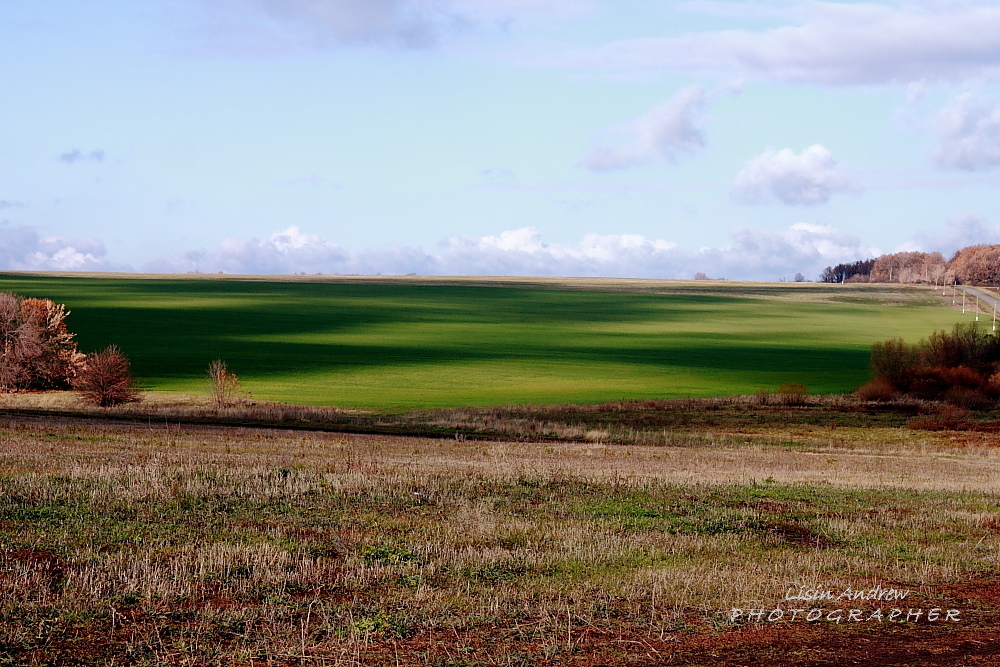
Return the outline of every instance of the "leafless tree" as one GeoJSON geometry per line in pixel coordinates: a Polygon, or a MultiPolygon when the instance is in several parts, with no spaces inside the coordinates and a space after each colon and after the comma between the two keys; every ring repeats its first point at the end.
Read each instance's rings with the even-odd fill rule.
{"type": "Polygon", "coordinates": [[[942,255],[937,252],[928,253],[913,251],[911,252],[901,252],[879,256],[876,260],[871,270],[871,282],[900,283],[935,283],[946,267],[946,263],[942,255]]]}
{"type": "Polygon", "coordinates": [[[979,245],[977,246],[970,246],[958,251],[949,263],[949,267],[954,273],[959,282],[970,284],[1000,285],[1000,245],[979,245]]]}
{"type": "Polygon", "coordinates": [[[235,402],[234,397],[241,389],[237,376],[228,370],[226,362],[220,359],[215,359],[210,364],[207,372],[213,403],[218,409],[230,406],[235,402]]]}

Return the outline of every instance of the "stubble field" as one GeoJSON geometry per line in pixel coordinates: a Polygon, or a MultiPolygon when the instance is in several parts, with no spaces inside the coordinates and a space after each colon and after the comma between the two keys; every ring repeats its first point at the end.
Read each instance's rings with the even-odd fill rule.
{"type": "Polygon", "coordinates": [[[673,427],[681,447],[592,442],[472,441],[329,433],[5,416],[0,428],[0,657],[13,664],[258,665],[734,665],[925,664],[950,665],[995,664],[1000,630],[995,588],[1000,579],[1000,458],[996,428],[934,433],[886,425],[882,416],[852,415],[853,427],[832,425],[845,406],[814,404],[792,408],[733,403],[706,408],[699,423],[673,427]],[[802,589],[869,591],[876,586],[908,594],[903,601],[785,600],[802,589]],[[732,609],[824,609],[823,620],[735,618],[732,609]],[[778,413],[788,408],[798,417],[782,427],[778,413]],[[895,607],[920,619],[888,618],[895,607]],[[844,608],[840,623],[829,614],[844,608]]]}

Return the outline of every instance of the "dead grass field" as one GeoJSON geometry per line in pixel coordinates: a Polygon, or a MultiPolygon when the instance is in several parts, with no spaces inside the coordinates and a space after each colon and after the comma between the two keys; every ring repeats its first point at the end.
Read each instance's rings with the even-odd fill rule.
{"type": "MultiPolygon", "coordinates": [[[[844,426],[824,423],[836,412],[786,408],[787,420],[752,406],[685,412],[675,403],[669,438],[660,444],[617,444],[586,430],[576,441],[489,441],[169,424],[153,419],[129,422],[28,415],[0,415],[0,663],[52,665],[529,665],[774,664],[996,664],[1000,625],[996,595],[1000,538],[1000,433],[984,431],[915,432],[876,415],[844,413],[844,426]],[[891,608],[900,604],[871,601],[804,603],[784,600],[790,588],[869,589],[875,586],[910,591],[904,606],[925,611],[919,622],[733,622],[732,609],[812,607],[891,608]],[[927,622],[931,608],[959,609],[960,622],[927,622]]],[[[433,419],[486,419],[482,412],[433,419]]]]}

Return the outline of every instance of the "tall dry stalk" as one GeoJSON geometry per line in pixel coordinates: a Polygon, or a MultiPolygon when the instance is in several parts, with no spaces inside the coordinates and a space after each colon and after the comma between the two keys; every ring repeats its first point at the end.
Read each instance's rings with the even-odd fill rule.
{"type": "Polygon", "coordinates": [[[212,398],[213,405],[218,408],[231,407],[235,402],[234,397],[241,388],[237,376],[228,369],[226,362],[220,359],[215,359],[210,364],[207,371],[212,398]]]}

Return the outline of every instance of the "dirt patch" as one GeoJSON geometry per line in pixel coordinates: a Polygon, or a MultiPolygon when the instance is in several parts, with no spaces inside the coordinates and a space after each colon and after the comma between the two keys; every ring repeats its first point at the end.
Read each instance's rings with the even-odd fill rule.
{"type": "Polygon", "coordinates": [[[21,563],[38,573],[47,583],[48,587],[51,591],[56,591],[62,586],[69,564],[63,559],[51,551],[42,549],[30,548],[23,548],[11,551],[0,552],[0,564],[6,564],[21,563]]]}
{"type": "MultiPolygon", "coordinates": [[[[481,628],[469,632],[449,631],[422,632],[411,639],[374,642],[353,657],[362,665],[398,664],[404,666],[431,665],[454,667],[498,664],[532,666],[615,667],[642,667],[681,665],[727,667],[758,665],[785,667],[924,665],[951,667],[1000,664],[1000,628],[972,629],[935,628],[925,625],[898,626],[877,631],[805,624],[794,626],[759,626],[717,633],[699,633],[661,636],[647,628],[577,628],[560,641],[515,638],[509,629],[481,628]],[[502,646],[506,662],[497,662],[498,646],[502,646]]],[[[325,646],[311,655],[331,657],[336,653],[325,646]]]]}
{"type": "Polygon", "coordinates": [[[822,549],[831,548],[839,546],[836,542],[831,541],[827,536],[813,531],[810,527],[795,521],[778,521],[771,524],[768,530],[782,541],[795,546],[822,549]]]}

